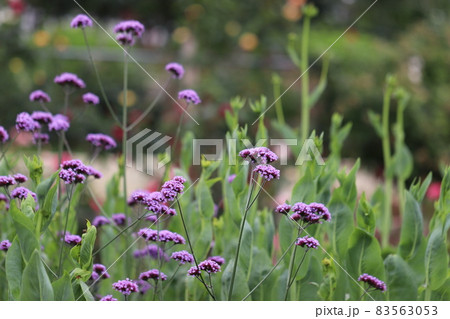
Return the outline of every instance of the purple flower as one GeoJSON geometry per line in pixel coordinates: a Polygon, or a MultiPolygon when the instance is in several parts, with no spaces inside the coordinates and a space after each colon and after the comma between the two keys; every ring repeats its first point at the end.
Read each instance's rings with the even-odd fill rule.
{"type": "Polygon", "coordinates": [[[161,190],[162,195],[164,196],[167,201],[172,201],[176,198],[178,194],[182,194],[184,189],[184,184],[179,181],[174,178],[174,179],[165,182],[162,187],[161,190]]]}
{"type": "Polygon", "coordinates": [[[331,215],[328,210],[323,204],[317,203],[310,203],[309,206],[310,209],[312,213],[313,213],[320,216],[323,220],[328,221],[332,220],[331,219],[331,215]]]}
{"type": "Polygon", "coordinates": [[[17,131],[21,131],[32,132],[40,128],[40,124],[31,117],[31,115],[25,112],[24,112],[17,114],[16,121],[16,127],[17,131]]]}
{"type": "Polygon", "coordinates": [[[219,265],[221,266],[222,265],[225,263],[225,259],[223,257],[219,256],[212,256],[207,259],[210,260],[211,260],[215,262],[219,265]]]}
{"type": "Polygon", "coordinates": [[[159,280],[163,281],[167,280],[167,276],[163,273],[161,272],[157,269],[152,269],[142,273],[139,275],[139,279],[142,280],[146,281],[150,279],[159,280]]]}
{"type": "Polygon", "coordinates": [[[182,176],[175,176],[172,180],[176,181],[182,184],[185,184],[186,183],[186,179],[182,176]]]}
{"type": "Polygon", "coordinates": [[[149,228],[142,228],[144,229],[140,229],[137,234],[138,236],[143,238],[147,241],[157,241],[158,239],[158,232],[149,228]]]}
{"type": "Polygon", "coordinates": [[[114,32],[117,33],[128,33],[134,36],[141,37],[145,29],[143,25],[138,21],[134,20],[129,20],[127,21],[123,21],[117,24],[114,28],[114,32]]]}
{"type": "Polygon", "coordinates": [[[44,144],[48,144],[50,139],[50,136],[48,134],[44,133],[37,133],[37,132],[33,134],[33,144],[37,144],[39,143],[44,144]]]}
{"type": "Polygon", "coordinates": [[[126,225],[125,224],[126,218],[125,214],[121,213],[117,213],[119,214],[113,214],[112,217],[113,222],[118,226],[126,225]]]}
{"type": "Polygon", "coordinates": [[[4,251],[6,252],[10,248],[11,244],[9,240],[4,240],[0,242],[0,251],[4,251]]]}
{"type": "Polygon", "coordinates": [[[176,214],[176,210],[165,205],[161,205],[160,208],[161,208],[160,213],[166,215],[171,216],[175,216],[176,214]]]}
{"type": "Polygon", "coordinates": [[[30,101],[35,102],[37,101],[47,103],[51,101],[51,99],[49,95],[43,91],[41,90],[36,90],[32,92],[31,92],[29,97],[30,101]]]}
{"type": "Polygon", "coordinates": [[[319,246],[319,242],[314,238],[309,236],[305,236],[297,239],[296,245],[303,247],[318,249],[316,248],[319,246]]]}
{"type": "Polygon", "coordinates": [[[169,257],[165,253],[163,249],[154,244],[152,244],[140,250],[134,250],[133,254],[135,258],[141,258],[147,256],[148,256],[154,259],[163,259],[161,260],[169,261],[169,257]]]}
{"type": "Polygon", "coordinates": [[[16,182],[14,178],[8,175],[9,176],[0,176],[0,187],[8,187],[16,184],[16,182]]]}
{"type": "Polygon", "coordinates": [[[187,90],[180,91],[178,94],[178,99],[182,99],[186,100],[187,103],[191,103],[195,105],[202,103],[198,95],[194,90],[190,89],[185,89],[187,90]]]}
{"type": "Polygon", "coordinates": [[[291,206],[287,204],[281,204],[276,207],[275,212],[281,214],[286,214],[290,212],[291,208],[291,206]]]}
{"type": "Polygon", "coordinates": [[[112,284],[113,289],[123,294],[124,295],[129,295],[134,292],[138,292],[138,287],[136,283],[135,283],[131,280],[127,278],[128,279],[123,280],[119,280],[119,281],[112,284]]]}
{"type": "Polygon", "coordinates": [[[37,197],[35,193],[31,191],[24,187],[18,187],[11,191],[11,198],[15,198],[23,200],[27,198],[29,194],[33,197],[36,202],[37,202],[37,197]]]}
{"type": "Polygon", "coordinates": [[[31,114],[31,118],[35,121],[41,124],[48,124],[51,122],[52,122],[53,117],[51,113],[47,112],[40,111],[36,111],[31,114]]]}
{"type": "Polygon", "coordinates": [[[175,244],[185,244],[186,242],[184,238],[184,237],[179,234],[175,233],[173,233],[172,240],[174,243],[175,244]]]}
{"type": "Polygon", "coordinates": [[[208,273],[216,273],[220,271],[221,271],[221,269],[220,265],[216,262],[212,260],[207,260],[200,262],[198,266],[199,269],[202,270],[206,271],[208,273]]]}
{"type": "Polygon", "coordinates": [[[385,283],[377,278],[368,274],[364,273],[358,278],[358,281],[366,282],[367,283],[371,286],[378,290],[382,291],[382,292],[386,291],[387,288],[385,283]]]}
{"type": "Polygon", "coordinates": [[[60,114],[57,114],[53,116],[52,120],[48,125],[49,130],[52,131],[66,131],[69,129],[70,125],[69,119],[64,115],[60,114]]]}
{"type": "Polygon", "coordinates": [[[188,275],[191,276],[195,277],[200,276],[201,272],[201,270],[199,268],[195,267],[191,267],[188,271],[188,275]]]}
{"type": "Polygon", "coordinates": [[[245,149],[240,152],[238,155],[244,159],[248,160],[252,163],[258,163],[259,160],[262,164],[265,164],[273,162],[277,160],[278,160],[278,156],[273,152],[269,149],[265,147],[254,147],[256,148],[245,149]]]}
{"type": "Polygon", "coordinates": [[[103,177],[102,173],[92,167],[88,166],[88,174],[89,176],[93,176],[95,179],[99,179],[103,177]]]}
{"type": "Polygon", "coordinates": [[[228,183],[232,183],[236,177],[236,174],[232,174],[230,175],[229,175],[228,179],[228,183]]]}
{"type": "Polygon", "coordinates": [[[67,233],[64,238],[65,243],[69,244],[74,246],[81,243],[82,239],[80,236],[76,235],[74,235],[67,233]]]}
{"type": "Polygon", "coordinates": [[[278,179],[279,179],[280,175],[280,171],[272,166],[268,164],[266,165],[257,165],[253,171],[253,173],[256,173],[263,177],[266,181],[269,181],[275,178],[278,179]]]}
{"type": "Polygon", "coordinates": [[[152,222],[153,224],[157,222],[158,220],[158,219],[157,215],[149,215],[145,217],[145,220],[152,222]]]}
{"type": "Polygon", "coordinates": [[[93,24],[91,19],[87,16],[83,14],[80,14],[73,18],[70,24],[71,28],[79,28],[92,27],[93,24]]]}
{"type": "Polygon", "coordinates": [[[321,220],[322,219],[326,221],[331,221],[331,215],[326,207],[322,204],[316,203],[312,203],[308,205],[304,203],[300,202],[296,203],[292,206],[292,210],[294,213],[289,217],[296,221],[302,220],[303,221],[310,224],[322,223],[321,220]]]}
{"type": "Polygon", "coordinates": [[[91,104],[95,105],[99,104],[100,100],[98,96],[92,93],[85,93],[82,97],[84,103],[87,104],[91,104]]]}
{"type": "Polygon", "coordinates": [[[177,79],[181,79],[183,77],[184,73],[184,69],[182,65],[178,63],[173,62],[171,63],[170,63],[165,66],[165,70],[172,74],[172,77],[177,79]]]}
{"type": "Polygon", "coordinates": [[[124,46],[132,46],[135,44],[135,40],[132,34],[126,33],[121,33],[116,36],[116,39],[119,43],[120,44],[124,46]]]}
{"type": "Polygon", "coordinates": [[[188,252],[186,250],[182,250],[182,251],[173,252],[170,258],[174,260],[179,261],[180,264],[191,263],[195,260],[194,259],[192,255],[188,252]]]}
{"type": "Polygon", "coordinates": [[[3,126],[0,126],[0,141],[1,143],[5,143],[9,138],[9,134],[8,133],[4,128],[3,126]]]}
{"type": "Polygon", "coordinates": [[[68,85],[73,86],[77,88],[85,88],[86,86],[83,80],[81,79],[76,75],[72,73],[65,72],[55,77],[54,80],[55,83],[61,85],[68,85]]]}
{"type": "Polygon", "coordinates": [[[136,190],[138,191],[135,191],[131,194],[129,199],[128,200],[128,205],[133,206],[137,204],[144,204],[147,197],[148,197],[149,193],[145,191],[140,190],[136,190]]]}
{"type": "Polygon", "coordinates": [[[139,292],[142,295],[144,295],[148,290],[152,288],[152,284],[151,286],[147,281],[141,280],[137,280],[136,282],[138,286],[139,292]]]}
{"type": "MultiPolygon", "coordinates": [[[[110,276],[105,266],[101,264],[93,264],[93,275],[94,273],[96,274],[103,279],[107,279],[111,277],[110,276]]],[[[96,280],[95,278],[94,280],[96,280]]]]}
{"type": "Polygon", "coordinates": [[[104,150],[108,150],[117,147],[117,145],[113,138],[107,135],[103,134],[88,134],[86,137],[86,141],[90,142],[94,146],[104,150]]]}
{"type": "Polygon", "coordinates": [[[19,174],[14,174],[13,177],[18,184],[25,183],[28,179],[25,175],[21,174],[17,173],[19,174]]]}
{"type": "Polygon", "coordinates": [[[98,228],[99,227],[103,225],[105,225],[110,224],[110,220],[107,218],[103,216],[97,216],[93,219],[92,224],[92,225],[98,228]]]}
{"type": "Polygon", "coordinates": [[[89,166],[84,165],[80,160],[70,160],[64,161],[61,165],[61,169],[59,173],[59,177],[67,184],[71,184],[84,183],[84,182],[88,176],[93,176],[96,178],[101,178],[101,173],[89,166]]]}
{"type": "Polygon", "coordinates": [[[119,301],[111,295],[107,295],[103,297],[99,300],[102,301],[119,301]]]}

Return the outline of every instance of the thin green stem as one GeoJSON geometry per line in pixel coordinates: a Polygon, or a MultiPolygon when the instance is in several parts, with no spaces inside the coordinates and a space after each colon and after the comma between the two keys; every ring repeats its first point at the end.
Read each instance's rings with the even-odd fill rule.
{"type": "Polygon", "coordinates": [[[301,88],[302,92],[301,99],[301,117],[302,115],[301,124],[301,139],[302,137],[301,144],[308,138],[310,122],[309,92],[309,75],[307,71],[309,62],[308,57],[309,36],[310,30],[310,19],[309,15],[304,17],[303,25],[301,47],[301,63],[302,81],[301,88]]]}
{"type": "MultiPolygon", "coordinates": [[[[294,269],[296,254],[297,249],[298,245],[294,246],[294,251],[292,255],[291,256],[289,264],[287,280],[286,284],[285,295],[285,300],[287,300],[288,293],[290,288],[290,283],[294,269]]],[[[300,236],[301,230],[299,229],[297,234],[297,238],[300,236]]]]}
{"type": "Polygon", "coordinates": [[[166,283],[166,286],[164,290],[163,291],[163,297],[164,295],[164,294],[167,290],[170,285],[170,284],[174,279],[177,273],[181,266],[181,264],[178,264],[178,265],[175,271],[170,278],[166,283]]]}
{"type": "MultiPolygon", "coordinates": [[[[286,291],[285,298],[286,301],[288,296],[289,290],[294,282],[295,282],[296,277],[303,263],[307,253],[310,250],[307,248],[294,274],[291,278],[291,280],[288,284],[286,291]]],[[[295,247],[297,247],[296,245],[295,247]]]]}
{"type": "Polygon", "coordinates": [[[273,74],[273,88],[275,103],[275,108],[278,122],[282,125],[285,125],[285,118],[284,118],[282,102],[280,97],[281,93],[281,79],[277,74],[273,74]]]}
{"type": "Polygon", "coordinates": [[[69,216],[70,212],[72,195],[73,185],[69,185],[67,188],[68,204],[65,221],[64,230],[62,236],[61,244],[60,247],[59,260],[58,275],[61,276],[63,261],[62,255],[63,255],[64,246],[68,225],[69,216]]]}

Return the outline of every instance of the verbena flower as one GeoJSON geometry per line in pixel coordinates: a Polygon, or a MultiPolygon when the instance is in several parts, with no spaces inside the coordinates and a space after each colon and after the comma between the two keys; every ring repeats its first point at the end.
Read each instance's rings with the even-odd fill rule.
{"type": "MultiPolygon", "coordinates": [[[[172,201],[176,198],[178,194],[182,194],[184,189],[184,186],[182,182],[180,182],[180,177],[175,177],[178,179],[173,179],[165,182],[161,188],[161,192],[167,201],[172,201]]],[[[184,178],[183,179],[185,182],[184,178]]]]}
{"type": "Polygon", "coordinates": [[[198,95],[194,90],[190,89],[185,89],[187,90],[183,90],[178,93],[178,99],[184,99],[187,103],[191,103],[195,105],[202,103],[201,102],[201,100],[198,95]]]}
{"type": "Polygon", "coordinates": [[[93,219],[92,224],[92,225],[98,228],[98,227],[109,224],[111,223],[109,219],[103,216],[97,216],[93,219]]]}
{"type": "Polygon", "coordinates": [[[17,131],[33,132],[34,131],[40,128],[40,124],[31,117],[31,115],[25,112],[22,112],[17,115],[16,120],[16,127],[17,131]]]}
{"type": "Polygon", "coordinates": [[[371,286],[378,290],[382,291],[382,292],[386,291],[387,287],[385,283],[379,279],[366,273],[363,273],[358,279],[358,281],[366,282],[367,283],[371,286]]]}
{"type": "Polygon", "coordinates": [[[9,240],[4,240],[0,242],[0,251],[4,251],[6,252],[10,248],[11,244],[9,240]]]}
{"type": "Polygon", "coordinates": [[[98,96],[92,93],[84,93],[82,97],[84,103],[87,104],[91,104],[95,105],[99,104],[100,100],[98,96]]]}
{"type": "Polygon", "coordinates": [[[138,21],[134,20],[130,20],[126,21],[123,21],[117,24],[114,28],[114,32],[117,33],[128,33],[134,36],[141,37],[145,29],[143,25],[143,24],[138,21]]]}
{"type": "Polygon", "coordinates": [[[147,191],[137,190],[138,191],[134,191],[130,196],[128,200],[128,205],[133,206],[137,204],[145,204],[145,200],[146,200],[149,194],[147,191]]]}
{"type": "Polygon", "coordinates": [[[201,270],[199,268],[195,267],[191,267],[188,271],[188,275],[191,276],[195,277],[200,276],[201,272],[201,270]]]}
{"type": "Polygon", "coordinates": [[[33,197],[36,202],[37,202],[37,196],[35,193],[24,187],[18,187],[11,191],[11,198],[16,198],[22,200],[26,199],[27,198],[29,194],[33,197]]]}
{"type": "Polygon", "coordinates": [[[14,174],[13,177],[18,184],[25,183],[28,179],[25,175],[18,173],[16,174],[14,174]]]}
{"type": "Polygon", "coordinates": [[[212,256],[207,259],[210,260],[211,260],[215,262],[220,266],[224,264],[225,263],[225,259],[223,257],[219,256],[212,256]]]}
{"type": "Polygon", "coordinates": [[[139,250],[135,250],[132,255],[136,258],[140,258],[148,256],[154,259],[161,259],[169,262],[169,258],[162,248],[161,249],[158,245],[152,244],[144,248],[139,250]]]}
{"type": "Polygon", "coordinates": [[[57,84],[62,85],[67,85],[72,86],[78,88],[85,88],[86,86],[83,80],[81,79],[75,74],[67,72],[61,73],[63,74],[58,75],[54,78],[54,82],[57,84]]]}
{"type": "Polygon", "coordinates": [[[15,179],[11,176],[7,175],[9,176],[0,176],[0,187],[8,187],[16,184],[16,183],[15,179]]]}
{"type": "Polygon", "coordinates": [[[318,249],[316,248],[319,246],[319,242],[314,238],[309,236],[305,236],[305,237],[298,238],[296,242],[296,245],[303,247],[318,249]]]}
{"type": "Polygon", "coordinates": [[[107,295],[103,297],[99,300],[102,301],[119,301],[111,295],[107,295]]]}
{"type": "Polygon", "coordinates": [[[66,131],[69,129],[70,125],[69,119],[64,115],[60,114],[57,114],[53,116],[52,120],[48,125],[49,130],[52,131],[66,131]]]}
{"type": "Polygon", "coordinates": [[[172,77],[177,79],[181,79],[183,76],[185,71],[182,65],[178,63],[173,62],[171,63],[170,63],[165,66],[165,70],[172,74],[172,77]]]}
{"type": "Polygon", "coordinates": [[[96,147],[100,148],[104,150],[108,150],[117,147],[117,145],[113,138],[107,135],[99,133],[97,134],[91,134],[93,133],[86,135],[86,140],[96,147]]]}
{"type": "Polygon", "coordinates": [[[37,144],[39,143],[44,144],[48,144],[50,139],[50,136],[48,134],[44,133],[37,133],[37,132],[33,134],[33,141],[32,139],[33,144],[37,144]]]}
{"type": "Polygon", "coordinates": [[[119,281],[112,284],[113,289],[123,294],[124,295],[129,295],[134,292],[138,292],[138,288],[137,284],[128,278],[124,279],[126,280],[119,280],[119,281]]]}
{"type": "Polygon", "coordinates": [[[139,292],[142,296],[143,295],[149,290],[152,288],[152,285],[147,282],[148,281],[140,280],[140,279],[136,281],[136,282],[138,286],[139,292]]]}
{"type": "Polygon", "coordinates": [[[92,176],[95,178],[101,178],[101,173],[89,166],[84,165],[80,160],[70,160],[64,161],[61,165],[61,169],[59,173],[59,177],[63,180],[65,184],[71,184],[84,183],[84,182],[88,176],[92,176]]]}
{"type": "Polygon", "coordinates": [[[67,233],[64,238],[64,242],[70,245],[74,245],[73,246],[77,245],[81,243],[82,239],[80,236],[67,233]]]}
{"type": "Polygon", "coordinates": [[[170,258],[174,260],[179,261],[180,264],[191,263],[195,260],[194,259],[192,255],[188,252],[186,250],[182,250],[182,251],[173,252],[170,258]]]}
{"type": "Polygon", "coordinates": [[[4,143],[9,140],[9,135],[8,133],[3,126],[0,126],[0,143],[4,143]]]}
{"type": "Polygon", "coordinates": [[[253,173],[257,173],[267,181],[269,181],[276,178],[277,179],[279,179],[280,175],[280,171],[272,166],[268,164],[266,165],[257,165],[253,171],[253,173]]]}
{"type": "Polygon", "coordinates": [[[51,99],[49,95],[43,91],[41,90],[36,90],[32,92],[31,92],[29,96],[29,100],[33,102],[42,102],[47,103],[51,101],[51,99]]]}
{"type": "Polygon", "coordinates": [[[49,124],[53,119],[52,113],[40,111],[35,111],[31,114],[31,118],[41,124],[49,124]]]}
{"type": "Polygon", "coordinates": [[[325,220],[326,221],[330,221],[331,219],[331,215],[328,210],[323,204],[319,203],[310,203],[309,206],[311,210],[311,212],[321,217],[321,219],[325,220]]]}
{"type": "Polygon", "coordinates": [[[260,163],[265,164],[273,162],[277,160],[278,160],[278,156],[273,152],[269,149],[265,147],[254,147],[256,148],[251,148],[242,150],[239,154],[239,156],[246,160],[248,160],[252,163],[260,163]]]}
{"type": "Polygon", "coordinates": [[[97,274],[100,277],[98,278],[107,279],[111,277],[107,271],[106,267],[102,264],[93,264],[93,273],[97,274]]]}
{"type": "Polygon", "coordinates": [[[143,228],[138,231],[138,236],[143,238],[147,241],[164,242],[172,242],[175,244],[185,244],[185,240],[184,237],[176,233],[166,230],[157,231],[149,228],[143,228]]]}
{"type": "Polygon", "coordinates": [[[229,175],[227,181],[228,179],[228,183],[232,183],[236,177],[236,174],[233,174],[229,175]]]}
{"type": "Polygon", "coordinates": [[[93,24],[91,19],[86,15],[82,14],[80,14],[73,18],[70,24],[71,27],[74,28],[79,28],[92,27],[93,24]]]}
{"type": "Polygon", "coordinates": [[[316,203],[312,203],[308,205],[301,202],[293,204],[292,209],[293,213],[290,218],[297,221],[301,220],[307,223],[312,224],[322,223],[321,219],[322,220],[329,221],[331,220],[331,215],[326,207],[322,204],[316,203]]]}
{"type": "Polygon", "coordinates": [[[142,273],[139,275],[139,279],[142,280],[146,281],[150,279],[159,280],[163,281],[167,280],[167,276],[163,273],[161,272],[157,269],[152,269],[142,273]]]}
{"type": "Polygon", "coordinates": [[[221,271],[221,269],[220,265],[216,262],[212,260],[206,260],[199,263],[198,266],[199,269],[207,272],[208,273],[216,273],[221,271]]]}
{"type": "Polygon", "coordinates": [[[290,212],[291,208],[291,206],[287,204],[281,204],[276,207],[275,212],[281,214],[286,214],[290,212]]]}
{"type": "Polygon", "coordinates": [[[94,177],[95,179],[99,179],[103,177],[102,173],[92,167],[88,167],[88,175],[94,177]]]}
{"type": "Polygon", "coordinates": [[[132,46],[135,44],[135,40],[132,34],[126,33],[121,33],[116,36],[116,39],[121,45],[126,46],[132,46]]]}
{"type": "Polygon", "coordinates": [[[117,213],[119,214],[113,214],[112,217],[113,222],[118,226],[122,226],[125,225],[126,219],[126,215],[122,213],[117,213]]]}
{"type": "Polygon", "coordinates": [[[167,215],[170,216],[175,216],[176,214],[176,210],[165,205],[161,205],[160,208],[161,208],[160,213],[161,214],[167,215]]]}

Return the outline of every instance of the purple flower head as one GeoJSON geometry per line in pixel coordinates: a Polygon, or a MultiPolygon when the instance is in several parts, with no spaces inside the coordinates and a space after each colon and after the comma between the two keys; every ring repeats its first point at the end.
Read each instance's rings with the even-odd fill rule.
{"type": "Polygon", "coordinates": [[[25,112],[24,112],[17,114],[16,121],[16,127],[17,131],[21,131],[32,132],[40,128],[40,124],[31,117],[31,115],[25,112]]]}
{"type": "Polygon", "coordinates": [[[24,187],[18,187],[11,191],[11,198],[16,198],[22,200],[26,199],[27,198],[29,194],[33,197],[36,202],[37,202],[37,197],[35,193],[31,191],[24,187]]]}
{"type": "Polygon", "coordinates": [[[40,111],[36,111],[31,114],[31,118],[35,121],[41,124],[48,124],[52,121],[53,117],[51,113],[47,112],[40,111]]]}
{"type": "Polygon", "coordinates": [[[132,46],[135,44],[135,40],[132,34],[126,33],[121,33],[116,36],[117,43],[118,41],[120,45],[127,46],[132,46]]]}
{"type": "Polygon", "coordinates": [[[117,213],[119,214],[113,214],[112,217],[113,222],[118,226],[122,226],[125,225],[126,219],[126,215],[122,213],[117,213]]]}
{"type": "Polygon", "coordinates": [[[188,271],[188,275],[191,276],[195,277],[200,276],[201,272],[201,270],[199,268],[195,267],[191,267],[188,271]]]}
{"type": "Polygon", "coordinates": [[[246,149],[242,150],[239,154],[239,156],[246,160],[248,160],[252,163],[256,163],[261,162],[259,163],[265,164],[273,162],[277,160],[278,160],[278,156],[273,152],[269,149],[265,147],[256,147],[254,148],[246,149]]]}
{"type": "Polygon", "coordinates": [[[232,174],[228,176],[228,183],[232,183],[236,177],[236,174],[232,174]]]}
{"type": "Polygon", "coordinates": [[[199,269],[202,270],[206,271],[208,273],[216,273],[221,271],[221,269],[220,265],[216,262],[212,260],[206,260],[201,262],[200,262],[198,266],[199,269]]]}
{"type": "Polygon", "coordinates": [[[162,206],[160,202],[154,200],[146,199],[145,204],[148,205],[144,208],[147,210],[156,214],[160,213],[162,209],[162,206]]]}
{"type": "Polygon", "coordinates": [[[89,134],[86,136],[86,140],[96,147],[100,148],[104,150],[108,150],[117,147],[117,145],[113,138],[107,135],[103,134],[89,134]]]}
{"type": "Polygon", "coordinates": [[[154,244],[151,244],[144,248],[139,250],[134,250],[133,254],[135,258],[141,258],[147,256],[148,256],[154,259],[162,259],[169,262],[169,258],[162,248],[161,248],[154,244]]]}
{"type": "Polygon", "coordinates": [[[175,244],[185,244],[186,242],[184,238],[184,237],[179,234],[175,233],[173,233],[172,240],[174,243],[175,244]]]}
{"type": "Polygon", "coordinates": [[[0,143],[4,143],[9,139],[9,135],[7,131],[5,130],[3,126],[0,126],[0,143]]]}
{"type": "Polygon", "coordinates": [[[211,260],[215,262],[220,266],[224,264],[225,263],[225,259],[223,257],[219,256],[212,256],[207,259],[210,260],[211,260]]]}
{"type": "Polygon", "coordinates": [[[111,223],[109,219],[103,216],[97,216],[93,219],[92,224],[92,225],[98,228],[98,227],[109,224],[111,223]]]}
{"type": "Polygon", "coordinates": [[[182,251],[173,252],[170,258],[174,260],[179,261],[180,264],[191,263],[195,260],[194,259],[192,255],[188,252],[186,250],[182,250],[182,251]]]}
{"type": "Polygon", "coordinates": [[[10,248],[11,244],[9,240],[4,240],[0,242],[0,251],[4,251],[6,252],[10,248]]]}
{"type": "Polygon", "coordinates": [[[87,16],[83,14],[80,14],[73,18],[70,24],[71,28],[79,28],[92,27],[93,24],[91,19],[87,16]]]}
{"type": "Polygon", "coordinates": [[[170,231],[166,230],[163,230],[159,231],[159,241],[162,242],[168,242],[173,240],[174,235],[175,234],[170,231]]]}
{"type": "Polygon", "coordinates": [[[105,266],[101,264],[93,264],[93,273],[95,273],[103,279],[107,279],[110,278],[110,275],[109,275],[105,266]]]}
{"type": "Polygon", "coordinates": [[[19,174],[14,174],[13,177],[18,184],[25,183],[28,179],[25,175],[21,174],[17,173],[19,174]]]}
{"type": "Polygon", "coordinates": [[[172,74],[172,77],[177,79],[181,79],[183,77],[184,73],[184,69],[182,65],[178,63],[173,62],[171,63],[170,63],[165,66],[165,70],[172,74]]]}
{"type": "Polygon", "coordinates": [[[172,180],[176,181],[182,184],[185,184],[187,180],[182,176],[176,176],[172,178],[172,180]]]}
{"type": "Polygon", "coordinates": [[[44,133],[37,133],[37,132],[33,134],[33,144],[37,144],[39,143],[44,144],[48,144],[50,139],[50,136],[48,134],[44,133]]]}
{"type": "Polygon", "coordinates": [[[175,179],[171,179],[173,180],[166,181],[163,185],[161,189],[161,192],[167,201],[172,201],[176,198],[178,194],[182,194],[184,189],[184,184],[179,181],[175,179]]]}
{"type": "Polygon", "coordinates": [[[59,173],[59,177],[67,184],[71,184],[84,183],[84,182],[88,176],[93,176],[96,178],[101,178],[101,173],[91,167],[85,165],[79,160],[70,160],[64,161],[61,165],[61,169],[59,173]]]}
{"type": "Polygon", "coordinates": [[[66,131],[69,129],[70,125],[69,119],[64,115],[60,114],[57,114],[53,116],[52,120],[48,125],[49,130],[52,131],[66,131]]]}
{"type": "Polygon", "coordinates": [[[385,283],[377,278],[368,274],[364,273],[358,278],[358,281],[366,282],[367,283],[371,286],[378,290],[382,291],[382,292],[386,291],[387,287],[385,283]]]}
{"type": "Polygon", "coordinates": [[[138,191],[135,191],[131,194],[129,199],[128,201],[128,205],[133,206],[137,204],[145,204],[145,202],[149,194],[148,192],[140,190],[136,190],[138,191]]]}
{"type": "Polygon", "coordinates": [[[311,211],[311,212],[317,215],[321,218],[326,221],[330,221],[331,219],[331,215],[328,210],[323,204],[317,203],[312,203],[308,205],[310,206],[309,207],[311,211]]]}
{"type": "Polygon", "coordinates": [[[12,177],[8,175],[9,176],[0,176],[0,187],[8,187],[16,184],[16,180],[12,177]]]}
{"type": "Polygon", "coordinates": [[[140,280],[148,281],[150,279],[159,280],[163,281],[167,280],[167,276],[163,273],[161,272],[157,269],[153,269],[149,270],[140,274],[139,277],[140,280]]]}
{"type": "Polygon", "coordinates": [[[88,166],[88,174],[89,176],[93,176],[95,179],[99,179],[103,177],[102,173],[92,167],[88,166]]]}
{"type": "Polygon", "coordinates": [[[172,216],[176,216],[176,210],[165,205],[161,205],[161,209],[160,213],[165,215],[172,216]]]}
{"type": "Polygon", "coordinates": [[[31,102],[38,102],[36,101],[47,103],[51,101],[51,99],[49,95],[43,91],[41,90],[36,90],[32,92],[31,91],[29,98],[31,102]]]}
{"type": "Polygon", "coordinates": [[[160,192],[156,191],[148,194],[145,200],[156,201],[161,203],[165,202],[165,198],[163,194],[160,192]]]}
{"type": "Polygon", "coordinates": [[[134,20],[129,20],[127,21],[123,21],[117,24],[114,28],[114,32],[117,33],[128,33],[134,36],[141,37],[145,29],[143,25],[138,21],[134,20]]]}
{"type": "Polygon", "coordinates": [[[57,84],[62,85],[67,85],[72,86],[78,88],[85,88],[86,86],[83,80],[81,79],[76,75],[72,73],[65,72],[59,75],[58,75],[54,78],[54,82],[57,84]]]}
{"type": "Polygon", "coordinates": [[[278,179],[279,179],[280,175],[280,171],[272,166],[268,164],[266,165],[257,165],[253,171],[253,173],[257,173],[267,181],[269,181],[275,178],[278,179]]]}
{"type": "Polygon", "coordinates": [[[187,90],[183,90],[178,93],[178,99],[184,99],[187,103],[191,103],[195,105],[202,103],[198,95],[194,90],[190,89],[185,89],[187,90]]]}
{"type": "Polygon", "coordinates": [[[84,103],[87,104],[91,104],[95,105],[99,104],[100,100],[98,96],[92,93],[84,93],[82,97],[84,103]]]}
{"type": "Polygon", "coordinates": [[[107,295],[103,297],[99,300],[102,301],[119,301],[111,295],[107,295]]]}
{"type": "Polygon", "coordinates": [[[77,245],[81,243],[82,239],[80,236],[76,235],[74,235],[67,233],[64,238],[64,242],[70,245],[74,245],[73,246],[77,245]]]}
{"type": "Polygon", "coordinates": [[[140,279],[136,281],[136,282],[138,286],[139,292],[142,296],[143,295],[149,290],[152,288],[152,284],[151,286],[147,281],[141,280],[140,279]]]}
{"type": "Polygon", "coordinates": [[[124,295],[129,295],[134,292],[138,292],[138,287],[136,283],[135,283],[131,280],[127,278],[128,279],[123,280],[119,280],[119,281],[112,284],[113,289],[123,294],[124,295]]]}
{"type": "Polygon", "coordinates": [[[287,204],[281,204],[276,207],[275,212],[281,214],[286,214],[290,212],[291,208],[291,206],[287,204]]]}
{"type": "Polygon", "coordinates": [[[155,223],[159,220],[158,219],[157,215],[153,214],[154,215],[149,215],[145,217],[145,220],[149,221],[153,223],[155,223]]]}
{"type": "Polygon", "coordinates": [[[140,229],[137,234],[138,236],[143,238],[147,241],[158,241],[158,231],[150,229],[151,228],[142,228],[144,229],[140,229]]]}
{"type": "Polygon", "coordinates": [[[297,239],[296,245],[303,247],[318,249],[316,248],[319,246],[319,242],[314,238],[309,236],[305,236],[297,239]]]}

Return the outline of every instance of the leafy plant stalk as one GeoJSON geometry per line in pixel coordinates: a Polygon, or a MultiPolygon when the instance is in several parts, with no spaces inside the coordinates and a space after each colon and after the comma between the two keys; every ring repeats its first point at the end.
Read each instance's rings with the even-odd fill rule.
{"type": "Polygon", "coordinates": [[[308,67],[308,48],[309,44],[310,22],[311,18],[309,15],[305,15],[304,17],[302,33],[301,50],[301,71],[303,75],[302,78],[301,91],[301,144],[305,141],[309,134],[310,118],[309,95],[309,75],[307,71],[308,67]]]}

